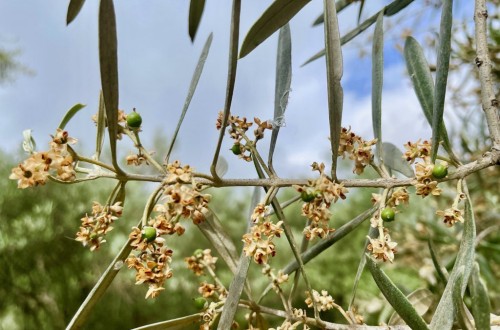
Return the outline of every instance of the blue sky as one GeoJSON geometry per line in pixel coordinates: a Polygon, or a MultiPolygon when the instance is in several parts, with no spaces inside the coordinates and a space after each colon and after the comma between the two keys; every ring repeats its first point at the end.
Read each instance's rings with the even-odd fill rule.
{"type": "MultiPolygon", "coordinates": [[[[229,17],[231,2],[227,0],[208,1],[195,42],[191,43],[187,31],[188,1],[129,0],[115,2],[118,28],[120,91],[120,108],[128,112],[135,107],[143,115],[143,144],[152,146],[154,135],[161,131],[166,138],[173,134],[199,54],[209,33],[214,32],[214,38],[205,68],[178,139],[178,143],[172,158],[192,165],[200,171],[208,171],[218,133],[214,125],[218,111],[223,108],[226,79],[229,17]]],[[[55,0],[39,1],[0,1],[0,45],[7,49],[21,49],[22,55],[17,59],[35,72],[33,76],[19,75],[15,82],[0,86],[0,110],[4,119],[0,124],[0,149],[11,152],[18,149],[24,129],[32,128],[39,146],[43,149],[64,114],[75,103],[88,104],[67,127],[71,135],[79,139],[80,150],[88,155],[92,154],[95,130],[90,118],[96,111],[100,85],[97,43],[97,1],[87,1],[76,20],[69,27],[65,25],[67,1],[55,0]]],[[[293,70],[291,95],[286,115],[286,126],[281,129],[275,157],[278,173],[284,176],[308,175],[312,161],[328,161],[329,146],[324,58],[300,68],[304,61],[323,47],[323,27],[311,27],[311,23],[322,11],[322,1],[312,1],[291,21],[293,70]]],[[[383,102],[383,124],[384,140],[399,144],[422,137],[428,138],[430,133],[407,78],[401,56],[389,41],[385,48],[385,76],[383,102]]],[[[243,116],[271,119],[273,113],[274,81],[277,38],[276,34],[239,62],[232,113],[243,116]]],[[[371,65],[369,45],[367,57],[359,58],[359,47],[365,44],[373,30],[369,29],[353,43],[343,48],[344,64],[343,84],[345,93],[343,123],[367,139],[372,138],[370,80],[371,65]]],[[[243,1],[240,43],[253,23],[272,1],[243,1]]],[[[250,166],[234,159],[228,150],[232,144],[226,139],[223,155],[230,163],[229,176],[254,176],[250,166]]],[[[339,16],[342,34],[355,27],[358,7],[354,5],[339,16]]],[[[366,1],[364,19],[390,1],[366,1]]],[[[131,143],[123,141],[119,146],[123,157],[133,150],[131,143]]],[[[405,10],[410,12],[420,1],[416,1],[405,10]]],[[[385,22],[394,23],[396,18],[388,18],[385,22]]],[[[265,151],[268,140],[262,142],[265,151]]]]}

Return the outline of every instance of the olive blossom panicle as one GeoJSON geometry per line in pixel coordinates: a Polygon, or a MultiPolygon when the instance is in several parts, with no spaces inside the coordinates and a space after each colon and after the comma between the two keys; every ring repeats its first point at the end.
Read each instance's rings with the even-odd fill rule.
{"type": "Polygon", "coordinates": [[[48,151],[38,152],[33,152],[29,157],[16,167],[12,169],[9,179],[17,180],[19,188],[23,189],[45,184],[47,180],[51,175],[62,181],[74,181],[76,178],[76,173],[74,169],[74,162],[73,157],[69,148],[69,144],[75,144],[77,140],[69,136],[68,132],[57,128],[56,134],[52,136],[52,140],[49,144],[50,148],[48,151]]]}

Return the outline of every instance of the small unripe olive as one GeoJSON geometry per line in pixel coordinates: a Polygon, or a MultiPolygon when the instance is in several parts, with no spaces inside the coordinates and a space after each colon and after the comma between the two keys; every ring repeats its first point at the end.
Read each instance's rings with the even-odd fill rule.
{"type": "Polygon", "coordinates": [[[157,237],[157,233],[155,228],[150,226],[145,226],[142,230],[142,239],[147,239],[145,240],[149,243],[153,242],[156,238],[157,237]]]}
{"type": "Polygon", "coordinates": [[[241,147],[239,143],[235,143],[230,150],[236,155],[240,155],[241,153],[241,147]]]}
{"type": "Polygon", "coordinates": [[[437,179],[441,179],[446,177],[448,173],[447,166],[446,166],[442,164],[435,164],[432,171],[432,176],[437,179]]]}
{"type": "Polygon", "coordinates": [[[134,111],[130,113],[129,113],[126,118],[127,126],[131,128],[138,128],[141,126],[142,122],[142,118],[140,114],[135,111],[134,111]]]}
{"type": "Polygon", "coordinates": [[[198,297],[193,299],[196,309],[201,310],[205,309],[207,302],[208,301],[204,298],[202,297],[198,297]]]}
{"type": "Polygon", "coordinates": [[[386,222],[391,222],[395,220],[395,213],[394,209],[390,207],[387,207],[382,210],[381,215],[382,220],[386,222]]]}
{"type": "Polygon", "coordinates": [[[193,256],[195,256],[197,258],[201,258],[203,255],[203,250],[201,249],[196,249],[193,254],[193,256]]]}
{"type": "Polygon", "coordinates": [[[307,190],[303,190],[301,193],[301,199],[305,202],[311,202],[315,199],[316,195],[315,193],[306,191],[307,190]]]}

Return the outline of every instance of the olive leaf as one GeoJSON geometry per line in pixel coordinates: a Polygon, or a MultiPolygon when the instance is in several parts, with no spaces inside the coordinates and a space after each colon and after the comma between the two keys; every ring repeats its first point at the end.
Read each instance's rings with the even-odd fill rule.
{"type": "Polygon", "coordinates": [[[471,276],[469,280],[469,284],[470,294],[472,300],[471,304],[472,308],[472,313],[474,318],[475,324],[477,329],[481,329],[488,330],[491,328],[490,323],[490,301],[488,296],[488,292],[483,282],[480,277],[480,272],[478,263],[476,262],[473,267],[471,276]]]}
{"type": "Polygon", "coordinates": [[[189,29],[189,35],[191,39],[192,43],[194,41],[204,9],[205,5],[205,0],[191,0],[190,2],[189,13],[189,23],[188,21],[189,29]]]}
{"type": "MultiPolygon", "coordinates": [[[[376,22],[378,16],[382,11],[384,14],[384,16],[391,16],[403,9],[415,0],[396,0],[391,3],[359,25],[357,27],[346,34],[340,39],[342,46],[360,34],[376,22]]],[[[326,52],[324,48],[311,57],[305,62],[300,66],[304,66],[324,56],[326,52]]]]}
{"type": "Polygon", "coordinates": [[[168,163],[174,145],[178,134],[188,109],[191,101],[195,92],[205,64],[206,60],[208,56],[213,37],[211,32],[206,41],[201,53],[191,81],[181,114],[179,119],[171,142],[165,158],[165,163],[168,163]]]}
{"type": "MultiPolygon", "coordinates": [[[[422,48],[417,40],[410,36],[406,39],[404,47],[404,55],[409,76],[410,76],[414,89],[424,114],[428,122],[432,127],[435,88],[429,65],[426,59],[422,48]]],[[[443,121],[440,127],[440,137],[443,141],[443,146],[451,156],[452,154],[451,145],[445,125],[443,121]]]]}
{"type": "Polygon", "coordinates": [[[33,137],[32,135],[32,131],[31,129],[27,129],[22,132],[23,136],[23,138],[22,147],[24,151],[30,154],[34,153],[36,150],[36,142],[33,137]]]}
{"type": "Polygon", "coordinates": [[[116,143],[118,132],[118,111],[119,97],[118,74],[117,40],[116,27],[116,21],[113,0],[101,0],[99,8],[98,30],[99,34],[99,55],[101,82],[104,103],[106,111],[106,115],[111,149],[112,162],[114,167],[119,173],[123,172],[120,168],[117,162],[116,143]]]}
{"type": "Polygon", "coordinates": [[[64,130],[64,129],[68,122],[72,119],[75,114],[86,106],[86,105],[78,103],[69,109],[61,121],[58,127],[59,129],[64,130]]]}
{"type": "Polygon", "coordinates": [[[437,156],[441,136],[440,135],[443,119],[446,90],[449,66],[451,47],[451,37],[453,0],[444,0],[443,2],[440,29],[439,38],[439,42],[437,58],[437,63],[436,76],[433,107],[432,128],[432,136],[431,159],[432,163],[434,163],[437,156]]]}
{"type": "Polygon", "coordinates": [[[95,157],[98,161],[99,160],[103,145],[104,141],[105,132],[106,124],[106,112],[104,104],[103,94],[101,90],[99,97],[98,109],[97,118],[97,123],[96,146],[96,150],[95,157]]]}
{"type": "Polygon", "coordinates": [[[276,65],[275,97],[274,104],[274,117],[268,160],[268,167],[273,170],[273,156],[280,128],[284,119],[284,114],[287,107],[290,89],[292,74],[291,51],[291,36],[289,24],[285,24],[280,30],[278,41],[278,45],[276,65]]]}
{"type": "Polygon", "coordinates": [[[163,329],[174,330],[182,330],[199,323],[203,313],[198,313],[178,318],[146,325],[132,329],[133,330],[159,330],[163,329]]]}
{"type": "Polygon", "coordinates": [[[446,284],[448,280],[448,275],[445,268],[440,263],[431,238],[429,236],[428,242],[428,246],[433,264],[437,274],[442,283],[446,284]]]}
{"type": "Polygon", "coordinates": [[[394,309],[411,329],[428,329],[427,325],[425,322],[405,296],[395,285],[390,279],[379,267],[373,259],[368,255],[366,255],[366,260],[367,266],[375,282],[384,296],[394,309]]]}
{"type": "MultiPolygon", "coordinates": [[[[354,2],[351,0],[339,0],[335,2],[336,8],[337,13],[339,13],[345,8],[354,2]]],[[[323,14],[319,15],[313,23],[313,27],[314,26],[324,23],[324,14],[322,13],[323,14]]]]}
{"type": "MultiPolygon", "coordinates": [[[[414,291],[407,296],[408,301],[410,302],[420,316],[424,315],[429,309],[433,303],[434,297],[433,293],[429,290],[425,288],[421,288],[414,291]]],[[[395,325],[404,324],[402,319],[395,311],[389,319],[388,325],[395,325]]]]}
{"type": "Polygon", "coordinates": [[[382,160],[386,166],[393,170],[398,172],[410,178],[414,176],[414,173],[412,168],[408,163],[403,157],[403,153],[399,149],[398,147],[393,144],[385,141],[382,145],[382,160]]]}
{"type": "MultiPolygon", "coordinates": [[[[376,149],[376,155],[379,162],[381,161],[382,147],[382,127],[381,123],[382,111],[382,100],[383,78],[384,54],[383,50],[384,46],[383,14],[382,12],[378,15],[375,27],[372,52],[372,121],[374,136],[377,140],[376,149]]],[[[360,13],[361,15],[361,8],[360,13]]]]}
{"type": "Polygon", "coordinates": [[[337,177],[336,173],[340,140],[343,105],[343,89],[341,84],[341,80],[343,73],[343,62],[339,28],[338,23],[338,19],[334,2],[326,0],[324,0],[324,6],[325,24],[324,22],[326,58],[327,82],[328,109],[329,115],[330,137],[332,156],[332,161],[331,176],[335,181],[337,177]]]}
{"type": "Polygon", "coordinates": [[[85,2],[85,0],[70,0],[68,7],[66,20],[66,24],[68,25],[76,18],[79,13],[85,2]]]}
{"type": "Polygon", "coordinates": [[[264,12],[252,26],[248,32],[242,44],[240,51],[239,58],[243,58],[255,49],[259,45],[280,28],[290,21],[290,19],[298,13],[307,4],[312,0],[296,0],[292,1],[286,0],[275,0],[264,12]]]}
{"type": "Polygon", "coordinates": [[[431,322],[431,329],[442,330],[451,329],[455,312],[455,307],[453,301],[453,288],[458,285],[458,278],[457,274],[463,267],[463,274],[460,288],[462,296],[465,290],[473,265],[475,252],[474,247],[475,233],[475,220],[469,195],[466,193],[464,221],[464,227],[459,250],[456,258],[455,263],[444,291],[431,322]]]}

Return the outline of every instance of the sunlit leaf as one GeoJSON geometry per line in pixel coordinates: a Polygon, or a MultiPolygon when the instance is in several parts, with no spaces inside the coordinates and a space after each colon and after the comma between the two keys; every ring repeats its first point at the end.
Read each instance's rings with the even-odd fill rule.
{"type": "Polygon", "coordinates": [[[375,282],[387,300],[408,326],[413,329],[428,329],[427,325],[425,322],[405,296],[394,284],[387,275],[383,272],[372,258],[368,255],[366,255],[367,266],[375,282]]]}
{"type": "Polygon", "coordinates": [[[116,21],[113,0],[101,0],[99,8],[99,56],[101,79],[102,89],[107,121],[113,165],[118,172],[122,172],[117,163],[116,146],[116,142],[118,131],[118,111],[119,97],[118,74],[117,42],[116,21]]]}
{"type": "Polygon", "coordinates": [[[75,114],[86,106],[86,105],[78,103],[69,109],[61,121],[58,127],[60,129],[64,130],[64,129],[68,122],[72,119],[75,114]]]}
{"type": "Polygon", "coordinates": [[[465,268],[464,266],[461,266],[457,273],[456,284],[453,288],[452,296],[455,310],[456,311],[455,315],[457,322],[461,329],[466,330],[474,330],[474,327],[468,317],[467,314],[465,305],[463,301],[463,293],[461,289],[463,283],[463,279],[465,268]]]}
{"type": "Polygon", "coordinates": [[[241,47],[239,57],[242,58],[247,55],[270,36],[284,25],[289,22],[291,18],[297,14],[304,6],[310,2],[310,0],[296,0],[292,1],[286,0],[275,0],[264,12],[249,30],[245,38],[241,47]]]}
{"type": "MultiPolygon", "coordinates": [[[[425,288],[421,288],[414,291],[407,296],[408,301],[410,302],[418,314],[418,315],[422,316],[428,311],[432,304],[434,299],[433,293],[429,290],[425,288]]],[[[395,325],[404,324],[403,320],[395,311],[389,320],[388,325],[395,325]]]]}
{"type": "Polygon", "coordinates": [[[384,54],[383,50],[384,46],[383,12],[379,13],[375,27],[372,52],[372,121],[374,136],[377,140],[376,149],[376,154],[379,161],[381,161],[382,145],[382,126],[381,122],[382,112],[382,100],[383,78],[384,54]]]}
{"type": "Polygon", "coordinates": [[[290,89],[292,73],[291,52],[291,36],[289,24],[285,24],[280,30],[278,44],[276,67],[275,93],[273,126],[268,159],[269,167],[273,168],[272,163],[275,147],[280,128],[284,122],[284,114],[287,107],[290,89]]]}
{"type": "Polygon", "coordinates": [[[68,7],[66,20],[66,24],[68,25],[76,18],[85,2],[85,0],[70,0],[68,7]]]}
{"type": "Polygon", "coordinates": [[[393,144],[385,141],[382,145],[382,158],[385,165],[391,169],[396,171],[410,178],[414,176],[414,173],[412,168],[408,163],[403,157],[403,153],[399,149],[398,147],[393,144]]]}
{"type": "Polygon", "coordinates": [[[325,36],[326,61],[327,79],[328,109],[329,115],[330,137],[332,156],[332,165],[331,174],[333,179],[336,180],[336,174],[338,155],[340,140],[341,126],[343,106],[343,89],[340,81],[343,74],[343,62],[338,21],[335,5],[333,1],[324,0],[324,8],[325,20],[324,24],[325,36]]]}
{"type": "Polygon", "coordinates": [[[207,39],[205,43],[204,47],[200,56],[191,81],[181,114],[179,119],[166,156],[165,158],[165,162],[168,163],[174,145],[181,126],[188,109],[193,96],[195,92],[205,64],[210,48],[213,37],[212,32],[207,39]]]}
{"type": "Polygon", "coordinates": [[[471,304],[473,317],[474,317],[475,324],[477,329],[481,329],[488,330],[491,328],[490,323],[490,301],[488,296],[488,292],[485,285],[481,279],[480,274],[479,264],[475,262],[469,282],[470,294],[472,300],[471,304]]]}
{"type": "Polygon", "coordinates": [[[457,284],[459,269],[463,269],[463,279],[460,288],[462,296],[464,292],[471,272],[473,267],[475,251],[474,249],[475,231],[475,222],[470,198],[467,194],[467,198],[465,201],[464,227],[462,237],[462,239],[455,263],[444,291],[431,322],[431,329],[440,330],[444,330],[451,329],[453,322],[455,310],[455,306],[453,300],[453,289],[457,284]]]}
{"type": "Polygon", "coordinates": [[[189,35],[191,39],[191,41],[194,41],[204,9],[205,5],[205,0],[191,0],[190,2],[189,15],[189,35]]]}
{"type": "Polygon", "coordinates": [[[443,122],[443,117],[449,65],[451,49],[451,34],[453,15],[452,17],[453,0],[443,0],[439,38],[439,42],[437,58],[437,65],[433,107],[432,128],[432,137],[431,160],[434,164],[437,154],[441,136],[440,135],[441,129],[443,122]]]}
{"type": "Polygon", "coordinates": [[[221,156],[219,159],[218,163],[217,161],[216,171],[217,175],[221,178],[227,173],[228,169],[228,163],[225,158],[221,156]]]}

